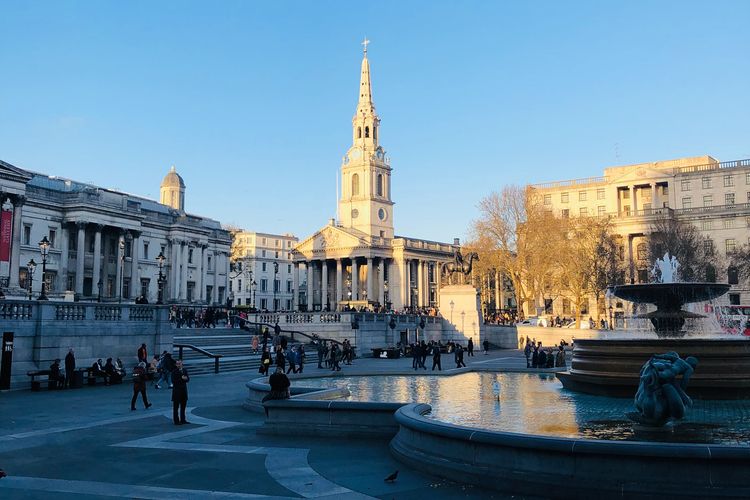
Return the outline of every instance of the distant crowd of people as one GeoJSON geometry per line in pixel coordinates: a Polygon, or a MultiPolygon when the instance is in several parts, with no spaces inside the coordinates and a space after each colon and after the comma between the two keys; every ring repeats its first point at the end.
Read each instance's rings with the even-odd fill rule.
{"type": "Polygon", "coordinates": [[[497,311],[485,314],[484,319],[484,324],[508,325],[512,325],[518,322],[519,318],[517,313],[515,310],[511,310],[506,310],[497,311]]]}
{"type": "Polygon", "coordinates": [[[527,368],[566,368],[566,357],[565,348],[568,344],[565,340],[561,340],[554,350],[552,347],[543,347],[542,342],[535,339],[531,339],[527,336],[525,340],[525,344],[523,350],[526,361],[527,368]]]}

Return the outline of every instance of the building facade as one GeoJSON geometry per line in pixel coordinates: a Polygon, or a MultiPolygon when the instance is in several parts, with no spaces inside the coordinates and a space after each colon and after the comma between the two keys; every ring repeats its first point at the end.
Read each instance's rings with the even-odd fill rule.
{"type": "MultiPolygon", "coordinates": [[[[289,234],[281,235],[247,231],[232,231],[232,270],[230,276],[229,291],[231,302],[234,306],[245,305],[263,311],[289,311],[293,309],[294,297],[299,291],[299,287],[294,285],[292,251],[299,241],[296,236],[289,234]]],[[[306,279],[303,275],[302,286],[306,286],[306,279]]]]}
{"type": "MultiPolygon", "coordinates": [[[[731,268],[728,256],[735,249],[750,242],[750,160],[737,160],[721,162],[709,156],[687,158],[606,168],[602,177],[550,182],[531,186],[540,196],[544,205],[562,217],[585,216],[611,217],[616,233],[622,237],[623,252],[627,261],[626,281],[633,283],[649,282],[647,235],[657,217],[669,216],[695,225],[705,238],[705,244],[711,246],[720,258],[723,267],[715,269],[715,280],[731,283],[731,291],[720,300],[725,303],[750,304],[750,289],[731,268]]],[[[555,305],[555,313],[570,314],[563,304],[564,299],[559,299],[555,305]]],[[[602,313],[591,307],[591,315],[602,313]]]]}
{"type": "Polygon", "coordinates": [[[41,293],[42,277],[50,299],[109,300],[130,301],[140,298],[155,304],[160,298],[160,271],[162,276],[161,297],[165,303],[223,304],[228,287],[230,236],[217,221],[186,213],[184,209],[185,184],[173,167],[162,182],[161,196],[170,200],[171,207],[149,199],[62,178],[29,172],[0,161],[0,202],[2,206],[2,233],[0,237],[0,279],[6,297],[36,297],[41,293]],[[45,236],[50,243],[44,275],[39,243],[45,236]],[[38,266],[28,266],[32,259],[38,266]]]}
{"type": "Polygon", "coordinates": [[[344,156],[341,167],[341,195],[338,205],[338,220],[332,219],[329,224],[301,242],[292,252],[292,288],[299,291],[303,275],[306,281],[293,305],[296,310],[338,310],[347,304],[354,307],[383,307],[395,309],[433,307],[438,304],[441,264],[453,259],[455,245],[399,236],[394,234],[394,202],[391,195],[392,171],[389,159],[379,141],[380,121],[373,104],[369,61],[365,47],[361,68],[358,104],[352,122],[352,145],[344,156]]]}

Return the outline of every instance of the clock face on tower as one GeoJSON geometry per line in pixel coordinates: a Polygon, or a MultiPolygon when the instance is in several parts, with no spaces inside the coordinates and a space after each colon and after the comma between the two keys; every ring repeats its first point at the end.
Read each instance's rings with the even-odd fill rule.
{"type": "Polygon", "coordinates": [[[362,155],[362,151],[360,149],[356,148],[351,151],[350,155],[349,155],[352,160],[356,160],[360,159],[362,155]]]}
{"type": "Polygon", "coordinates": [[[387,213],[385,209],[381,208],[378,211],[378,216],[381,221],[385,221],[387,217],[387,213]]]}

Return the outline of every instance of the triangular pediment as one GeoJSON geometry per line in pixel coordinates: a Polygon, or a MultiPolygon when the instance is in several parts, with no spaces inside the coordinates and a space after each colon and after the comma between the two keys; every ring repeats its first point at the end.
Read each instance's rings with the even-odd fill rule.
{"type": "Polygon", "coordinates": [[[316,232],[296,246],[292,252],[296,255],[310,257],[332,251],[355,248],[366,244],[364,238],[358,234],[356,230],[329,225],[316,232]]]}
{"type": "Polygon", "coordinates": [[[32,174],[26,171],[1,160],[0,161],[0,178],[6,179],[25,184],[27,182],[32,179],[32,174]]]}
{"type": "Polygon", "coordinates": [[[634,167],[618,176],[612,176],[609,180],[610,183],[621,184],[639,184],[654,180],[662,180],[671,175],[670,174],[655,168],[640,165],[634,167]]]}

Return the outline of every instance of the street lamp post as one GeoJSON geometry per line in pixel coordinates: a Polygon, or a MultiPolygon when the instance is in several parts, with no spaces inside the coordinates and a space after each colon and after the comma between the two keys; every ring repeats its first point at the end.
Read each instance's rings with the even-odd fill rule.
{"type": "Polygon", "coordinates": [[[158,262],[159,267],[159,271],[157,279],[158,291],[157,300],[157,304],[163,304],[163,286],[165,281],[165,277],[163,273],[163,266],[166,259],[161,250],[156,259],[158,262]]]}
{"type": "Polygon", "coordinates": [[[450,320],[451,324],[453,324],[453,312],[455,304],[453,300],[451,300],[449,304],[451,313],[450,320]]]}
{"type": "Polygon", "coordinates": [[[46,272],[46,265],[50,246],[50,242],[45,234],[41,241],[39,242],[39,246],[42,259],[42,269],[41,288],[41,292],[38,300],[48,300],[46,286],[46,282],[45,278],[46,272]]]}
{"type": "Polygon", "coordinates": [[[27,271],[29,279],[28,292],[28,297],[30,301],[32,299],[33,279],[34,273],[37,265],[33,258],[27,263],[27,271]]]}
{"type": "Polygon", "coordinates": [[[125,246],[125,241],[122,237],[119,241],[119,247],[121,255],[120,260],[120,276],[119,291],[119,295],[118,302],[121,303],[122,301],[123,290],[124,274],[124,270],[125,252],[124,254],[125,246]]]}
{"type": "Polygon", "coordinates": [[[251,298],[253,310],[257,309],[256,308],[256,301],[255,299],[257,287],[257,282],[253,280],[251,283],[251,292],[252,297],[251,298]]]}
{"type": "Polygon", "coordinates": [[[609,310],[609,329],[612,330],[614,329],[613,316],[613,308],[611,304],[610,303],[609,310]]]}
{"type": "Polygon", "coordinates": [[[276,298],[277,292],[277,277],[278,271],[279,265],[278,267],[278,262],[273,262],[274,268],[274,273],[273,294],[273,311],[276,312],[277,310],[276,298]]]}
{"type": "Polygon", "coordinates": [[[386,311],[390,310],[389,303],[389,296],[388,281],[384,279],[383,288],[384,301],[383,308],[384,306],[386,311]]]}

